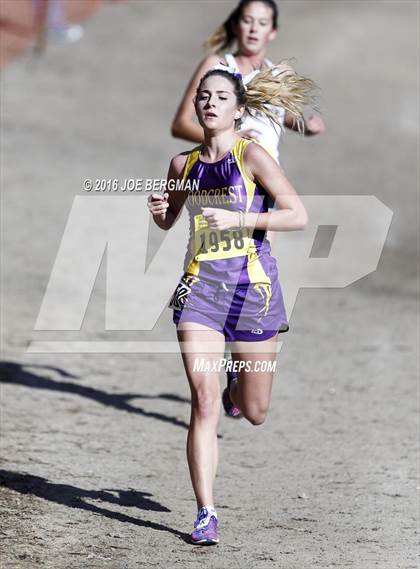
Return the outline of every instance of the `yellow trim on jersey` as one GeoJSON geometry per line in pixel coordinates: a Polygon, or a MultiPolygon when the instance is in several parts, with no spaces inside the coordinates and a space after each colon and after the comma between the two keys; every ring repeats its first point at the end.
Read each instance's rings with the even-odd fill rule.
{"type": "Polygon", "coordinates": [[[191,274],[185,274],[183,278],[186,283],[191,287],[197,282],[200,280],[198,277],[191,274]]]}
{"type": "MultiPolygon", "coordinates": [[[[199,157],[202,146],[200,145],[191,150],[187,157],[183,173],[182,180],[185,181],[195,163],[196,163],[199,157]]],[[[199,261],[193,256],[186,270],[186,272],[197,277],[198,277],[200,269],[200,265],[199,261]]]]}
{"type": "Polygon", "coordinates": [[[253,141],[243,138],[239,138],[239,139],[232,149],[232,153],[235,159],[245,185],[247,197],[246,213],[250,209],[252,204],[255,193],[256,183],[249,178],[246,172],[244,161],[244,151],[248,144],[253,141]]]}
{"type": "MultiPolygon", "coordinates": [[[[246,211],[249,211],[255,195],[256,182],[252,181],[247,174],[244,162],[244,152],[247,146],[252,142],[259,144],[259,142],[241,138],[234,147],[233,152],[235,157],[241,174],[245,184],[247,195],[247,206],[246,211]]],[[[271,285],[271,278],[266,274],[260,261],[254,239],[250,239],[250,243],[247,251],[248,257],[247,267],[249,279],[251,284],[259,283],[266,285],[271,285]]],[[[271,286],[269,293],[267,292],[267,304],[271,295],[271,286]]]]}
{"type": "MultiPolygon", "coordinates": [[[[238,256],[248,256],[247,269],[250,282],[255,285],[257,283],[256,288],[262,295],[264,300],[264,295],[262,291],[266,292],[265,309],[268,310],[268,305],[271,295],[271,280],[265,272],[259,259],[254,239],[250,238],[248,229],[244,228],[240,231],[244,244],[240,249],[233,247],[228,251],[207,251],[201,254],[197,254],[197,249],[192,252],[193,256],[185,272],[198,277],[200,269],[200,261],[209,260],[217,260],[231,258],[238,256]],[[258,285],[262,285],[263,289],[257,288],[258,285]],[[240,255],[240,250],[245,251],[240,255]]],[[[233,147],[231,151],[234,157],[244,183],[247,197],[246,211],[250,210],[255,195],[256,183],[250,179],[246,172],[244,161],[244,151],[248,144],[252,142],[251,140],[239,138],[233,147]]],[[[183,181],[187,178],[192,168],[199,158],[200,152],[203,146],[200,145],[191,150],[187,158],[183,174],[183,181]]],[[[203,225],[207,225],[201,215],[196,215],[194,221],[194,234],[196,238],[200,231],[204,231],[206,237],[209,230],[203,225]]],[[[232,230],[228,230],[229,235],[232,239],[232,230]]],[[[197,245],[197,238],[194,241],[194,249],[197,245]]]]}
{"type": "Polygon", "coordinates": [[[193,166],[197,161],[202,147],[199,145],[191,150],[187,157],[186,164],[185,162],[182,178],[183,181],[185,181],[191,170],[193,166]]]}
{"type": "Polygon", "coordinates": [[[200,268],[200,262],[193,257],[186,270],[187,273],[194,275],[198,277],[200,268]]]}

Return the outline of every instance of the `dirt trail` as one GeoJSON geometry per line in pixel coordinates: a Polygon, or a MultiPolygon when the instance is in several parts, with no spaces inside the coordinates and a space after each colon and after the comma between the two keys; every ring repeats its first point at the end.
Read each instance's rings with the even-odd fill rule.
{"type": "MultiPolygon", "coordinates": [[[[344,288],[300,290],[279,358],[269,418],[261,428],[220,417],[220,464],[215,491],[223,541],[215,548],[194,548],[185,541],[196,511],[185,459],[186,426],[189,419],[189,393],[180,358],[177,354],[31,354],[25,351],[31,339],[136,339],[136,333],[116,335],[104,329],[103,295],[106,275],[102,265],[81,332],[34,332],[34,325],[73,200],[84,178],[164,177],[170,156],[191,146],[170,137],[168,126],[186,82],[201,55],[200,46],[209,31],[216,27],[233,4],[202,2],[167,1],[107,5],[86,24],[85,37],[78,45],[52,45],[36,64],[23,58],[5,70],[2,82],[3,157],[2,332],[2,459],[0,472],[2,517],[2,569],[94,569],[174,568],[245,569],[415,569],[418,538],[418,335],[418,198],[415,165],[418,159],[418,108],[416,74],[418,67],[418,3],[407,1],[318,1],[281,2],[282,29],[269,54],[272,59],[295,56],[301,69],[322,85],[328,134],[317,140],[287,136],[281,149],[282,163],[301,194],[375,195],[395,213],[377,271],[344,288]]],[[[158,326],[169,340],[176,339],[169,313],[163,314],[158,326]]],[[[153,232],[154,247],[160,234],[153,232]]]]}

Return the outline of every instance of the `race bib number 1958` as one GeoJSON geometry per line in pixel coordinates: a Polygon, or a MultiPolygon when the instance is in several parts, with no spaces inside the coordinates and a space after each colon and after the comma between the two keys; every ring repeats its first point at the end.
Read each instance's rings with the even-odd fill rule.
{"type": "Polygon", "coordinates": [[[198,261],[224,259],[234,257],[241,255],[246,255],[250,244],[249,229],[247,228],[238,229],[218,230],[209,228],[206,220],[203,215],[199,214],[194,216],[194,230],[195,254],[198,261]]]}

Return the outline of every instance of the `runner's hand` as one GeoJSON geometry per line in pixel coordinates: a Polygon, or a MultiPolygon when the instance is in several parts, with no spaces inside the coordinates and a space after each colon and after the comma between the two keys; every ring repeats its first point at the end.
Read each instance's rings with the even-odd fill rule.
{"type": "Polygon", "coordinates": [[[313,135],[322,133],[326,131],[325,125],[323,120],[320,116],[314,115],[312,115],[305,119],[305,128],[307,132],[313,135]]]}
{"type": "Polygon", "coordinates": [[[219,208],[203,207],[202,210],[202,215],[206,220],[208,224],[209,228],[213,229],[222,230],[226,229],[235,228],[239,226],[239,217],[238,212],[231,211],[224,209],[219,208]]]}
{"type": "Polygon", "coordinates": [[[166,191],[163,195],[161,194],[154,193],[148,198],[147,203],[149,210],[154,217],[159,217],[163,220],[165,220],[167,210],[169,206],[167,199],[168,199],[169,195],[166,191]]]}

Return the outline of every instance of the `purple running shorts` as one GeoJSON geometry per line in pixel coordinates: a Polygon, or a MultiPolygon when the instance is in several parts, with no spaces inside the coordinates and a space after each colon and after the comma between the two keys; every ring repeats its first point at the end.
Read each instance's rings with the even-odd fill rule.
{"type": "Polygon", "coordinates": [[[278,332],[287,332],[289,328],[281,288],[278,279],[274,279],[271,285],[258,283],[254,283],[242,285],[228,285],[224,283],[206,281],[185,273],[180,280],[170,302],[169,307],[173,309],[173,322],[177,325],[182,322],[196,322],[202,324],[222,333],[227,341],[247,341],[251,342],[267,340],[272,337],[278,332]]]}

